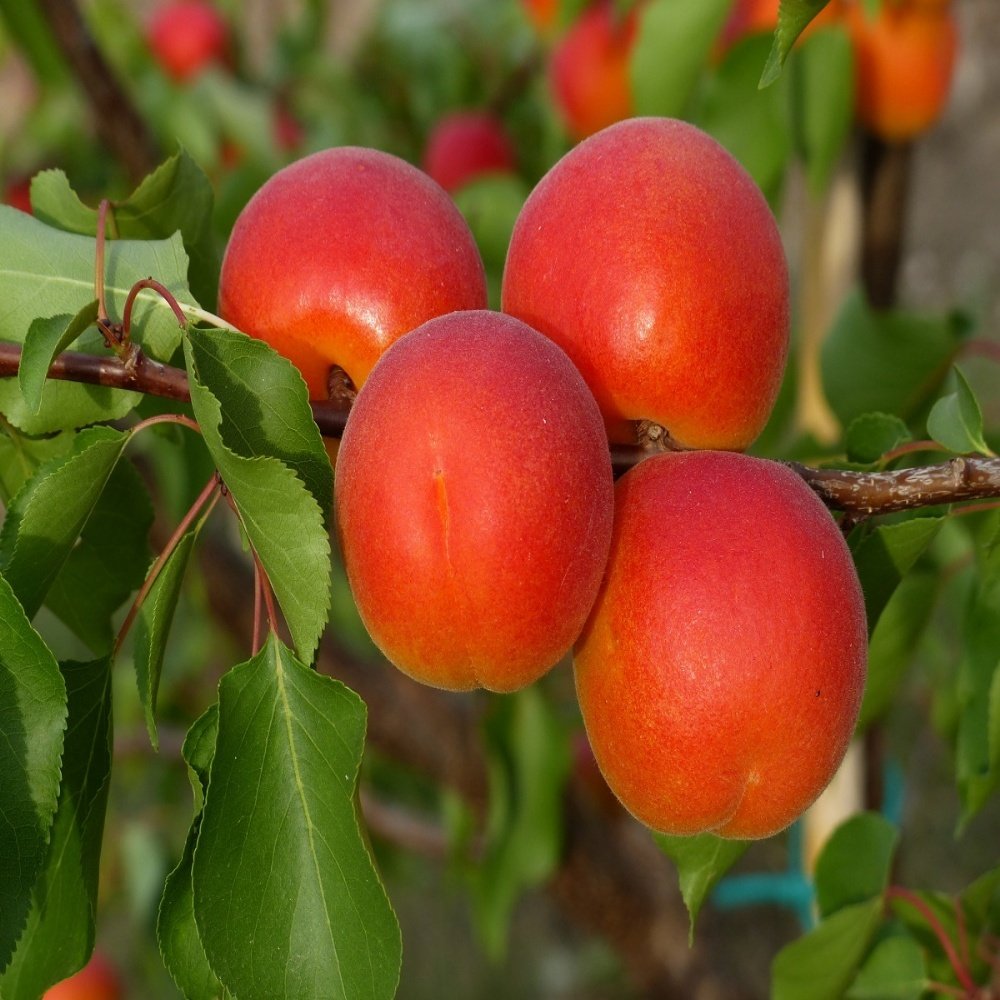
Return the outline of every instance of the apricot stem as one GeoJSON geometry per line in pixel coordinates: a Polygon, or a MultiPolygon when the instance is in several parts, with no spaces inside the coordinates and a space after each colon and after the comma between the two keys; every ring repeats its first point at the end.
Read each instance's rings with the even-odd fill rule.
{"type": "Polygon", "coordinates": [[[200,427],[196,421],[182,414],[166,413],[152,416],[141,421],[133,426],[129,431],[133,436],[140,431],[152,426],[163,423],[175,423],[201,434],[200,427]]]}
{"type": "Polygon", "coordinates": [[[169,289],[156,279],[150,277],[135,282],[129,291],[123,308],[122,329],[122,338],[126,345],[130,344],[132,311],[136,297],[143,289],[151,289],[159,294],[175,314],[182,329],[187,325],[187,319],[176,299],[169,289]]]}

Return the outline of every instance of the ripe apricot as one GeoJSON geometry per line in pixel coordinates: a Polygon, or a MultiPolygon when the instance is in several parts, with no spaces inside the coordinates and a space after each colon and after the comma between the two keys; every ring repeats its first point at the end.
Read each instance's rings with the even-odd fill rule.
{"type": "Polygon", "coordinates": [[[454,310],[485,308],[487,295],[483,265],[470,230],[448,194],[421,171],[401,159],[376,150],[340,146],[307,156],[278,171],[253,197],[236,220],[223,260],[219,290],[219,311],[226,320],[244,332],[264,340],[299,367],[313,400],[327,399],[332,366],[342,368],[356,388],[361,386],[378,357],[394,340],[431,318],[454,310]]]}
{"type": "Polygon", "coordinates": [[[168,75],[178,81],[190,80],[211,63],[225,62],[228,56],[229,36],[227,25],[220,12],[210,3],[199,0],[178,0],[156,8],[147,26],[147,41],[156,60],[168,75]]]}
{"type": "Polygon", "coordinates": [[[789,331],[789,291],[787,266],[777,225],[763,195],[745,170],[718,142],[694,126],[667,118],[636,118],[613,125],[576,146],[553,167],[529,196],[515,224],[503,275],[502,308],[555,340],[569,354],[598,398],[612,441],[635,441],[635,421],[653,421],[686,447],[740,449],[747,447],[763,428],[777,395],[785,363],[789,331]]]}
{"type": "Polygon", "coordinates": [[[613,492],[609,450],[597,404],[567,356],[550,340],[511,317],[483,310],[453,313],[430,321],[392,345],[375,367],[350,412],[337,460],[335,484],[337,523],[348,578],[363,621],[376,644],[397,667],[424,683],[455,690],[480,687],[509,692],[538,678],[568,652],[583,626],[600,584],[610,543],[613,492]]]}
{"type": "Polygon", "coordinates": [[[958,39],[956,19],[950,5],[928,0],[884,0],[875,19],[869,19],[861,3],[844,1],[843,6],[855,53],[856,71],[856,113],[862,124],[875,135],[891,143],[911,140],[927,130],[939,119],[947,103],[957,55],[958,39]]]}
{"type": "Polygon", "coordinates": [[[501,121],[492,114],[484,111],[461,111],[443,116],[435,125],[429,134],[424,154],[423,169],[447,191],[453,192],[471,180],[488,173],[512,171],[515,167],[514,149],[501,121]]]}
{"type": "Polygon", "coordinates": [[[629,70],[629,62],[637,31],[637,15],[635,9],[622,17],[608,0],[600,1],[584,11],[552,51],[549,72],[553,97],[571,135],[577,139],[582,139],[617,121],[628,117],[634,112],[629,70]]]}
{"type": "Polygon", "coordinates": [[[644,823],[661,832],[682,835],[710,832],[735,839],[768,837],[786,827],[821,793],[842,760],[858,716],[866,672],[866,620],[862,592],[846,545],[830,513],[797,475],[777,463],[723,451],[663,454],[644,461],[621,478],[616,487],[614,532],[608,568],[600,593],[574,654],[576,685],[587,734],[602,773],[625,807],[644,823]]]}
{"type": "Polygon", "coordinates": [[[84,967],[74,975],[51,987],[44,995],[43,1000],[122,1000],[123,991],[119,975],[106,957],[99,953],[95,953],[84,967]]]}

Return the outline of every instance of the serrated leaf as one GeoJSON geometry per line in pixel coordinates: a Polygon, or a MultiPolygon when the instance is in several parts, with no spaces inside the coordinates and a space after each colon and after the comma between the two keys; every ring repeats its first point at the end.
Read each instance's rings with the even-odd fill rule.
{"type": "Polygon", "coordinates": [[[781,0],[778,13],[778,21],[774,34],[774,39],[771,51],[762,73],[759,86],[763,88],[773,83],[778,77],[784,64],[796,40],[809,23],[826,5],[829,0],[781,0]]]}
{"type": "Polygon", "coordinates": [[[689,914],[689,945],[693,944],[695,923],[703,903],[717,883],[745,852],[749,845],[748,841],[725,839],[709,834],[687,837],[656,834],[655,838],[659,846],[674,862],[678,870],[681,892],[689,914]]]}
{"type": "Polygon", "coordinates": [[[629,64],[635,111],[636,115],[657,115],[677,118],[684,114],[706,64],[708,55],[725,21],[731,0],[704,0],[698,3],[678,3],[674,0],[652,0],[640,10],[637,33],[629,64]]]}
{"type": "Polygon", "coordinates": [[[184,996],[193,1000],[206,1000],[222,996],[223,989],[210,965],[198,932],[195,917],[192,875],[194,853],[201,824],[201,813],[218,731],[218,705],[213,705],[193,724],[185,739],[182,752],[188,766],[195,795],[195,812],[180,862],[166,879],[158,913],[156,930],[159,949],[166,967],[184,996]]]}
{"type": "Polygon", "coordinates": [[[884,454],[913,439],[905,422],[894,414],[876,413],[863,414],[853,419],[848,426],[845,435],[846,454],[849,461],[864,464],[876,463],[884,454]]]}
{"type": "Polygon", "coordinates": [[[961,454],[976,452],[988,455],[993,455],[983,437],[983,420],[979,403],[961,370],[955,367],[956,391],[941,398],[934,405],[927,419],[927,432],[931,438],[949,450],[961,454]]]}
{"type": "Polygon", "coordinates": [[[10,966],[0,979],[0,994],[6,1000],[35,1000],[45,989],[78,971],[87,963],[94,946],[99,865],[111,770],[111,674],[107,658],[87,663],[62,664],[69,704],[58,806],[44,866],[34,887],[31,912],[10,966]]]}
{"type": "Polygon", "coordinates": [[[846,298],[823,346],[822,355],[823,384],[829,402],[841,424],[847,426],[854,418],[870,412],[892,413],[906,420],[912,420],[927,408],[945,377],[952,358],[969,330],[969,322],[959,313],[939,317],[909,314],[898,310],[876,312],[871,309],[860,292],[854,292],[846,298]]]}
{"type": "Polygon", "coordinates": [[[42,464],[66,453],[71,447],[75,435],[71,433],[58,434],[51,437],[36,438],[25,435],[11,425],[0,421],[0,485],[3,505],[8,507],[13,497],[42,464]]]}
{"type": "Polygon", "coordinates": [[[87,429],[75,438],[71,452],[42,466],[15,496],[0,530],[0,568],[17,595],[29,619],[36,614],[53,582],[69,556],[73,546],[98,502],[127,441],[127,435],[106,427],[87,429]]]}
{"type": "Polygon", "coordinates": [[[895,934],[880,942],[873,950],[846,994],[847,1000],[920,1000],[928,987],[927,965],[924,950],[915,939],[905,934],[895,934]]]}
{"type": "Polygon", "coordinates": [[[784,82],[765,90],[756,89],[756,83],[769,43],[765,35],[753,34],[737,42],[729,51],[720,67],[706,82],[695,122],[720,142],[741,162],[773,205],[778,201],[784,178],[792,153],[792,136],[788,87],[784,82]]]}
{"type": "Polygon", "coordinates": [[[188,341],[191,356],[199,378],[222,404],[222,421],[219,429],[222,440],[234,453],[247,457],[274,456],[295,471],[315,498],[328,522],[332,503],[333,476],[330,461],[310,408],[307,389],[298,369],[263,341],[233,331],[191,329],[188,341]]]}
{"type": "Polygon", "coordinates": [[[825,918],[848,906],[881,896],[887,886],[892,859],[900,836],[896,827],[878,814],[864,813],[852,817],[840,825],[825,844],[817,860],[814,874],[817,903],[821,916],[825,918]]]}
{"type": "MultiPolygon", "coordinates": [[[[241,420],[265,420],[261,410],[248,416],[241,393],[234,392],[228,380],[209,387],[203,384],[196,359],[199,352],[192,342],[185,338],[185,353],[194,412],[203,432],[204,440],[232,497],[248,537],[269,578],[300,657],[310,659],[325,625],[330,604],[330,549],[323,511],[300,477],[278,458],[262,455],[250,458],[251,450],[260,447],[267,431],[257,428],[234,432],[241,420]],[[233,446],[247,450],[238,454],[233,446]]],[[[238,351],[249,338],[239,338],[234,349],[238,351]]],[[[297,432],[302,424],[297,420],[290,429],[297,432]]]]}
{"type": "Polygon", "coordinates": [[[477,923],[488,953],[498,958],[504,951],[511,912],[521,893],[549,878],[558,863],[563,835],[562,795],[571,761],[565,734],[545,699],[535,688],[527,688],[497,702],[485,725],[485,742],[490,783],[490,803],[485,854],[477,863],[473,891],[477,923]]]}
{"type": "Polygon", "coordinates": [[[44,862],[59,793],[61,759],[67,714],[66,687],[54,657],[30,624],[8,581],[0,575],[0,772],[3,776],[0,825],[0,972],[7,967],[29,914],[34,884],[44,862]]]}
{"type": "Polygon", "coordinates": [[[150,560],[148,536],[153,520],[153,507],[143,479],[130,462],[120,461],[115,467],[92,513],[45,597],[45,605],[98,656],[110,652],[113,641],[112,615],[143,582],[150,560]]]}
{"type": "Polygon", "coordinates": [[[307,668],[271,635],[259,655],[226,673],[220,684],[218,735],[193,863],[193,894],[198,931],[213,969],[227,988],[243,1000],[342,1000],[376,1000],[394,995],[400,968],[399,929],[360,832],[354,797],[364,738],[365,708],[359,698],[342,685],[307,668]]]}
{"type": "Polygon", "coordinates": [[[75,316],[63,315],[47,318],[37,318],[31,324],[26,334],[18,372],[18,379],[25,403],[33,414],[37,415],[41,407],[42,393],[48,370],[54,358],[78,338],[85,330],[96,322],[98,306],[97,300],[93,300],[82,308],[75,316]]]}
{"type": "MultiPolygon", "coordinates": [[[[150,172],[126,200],[114,203],[112,210],[116,229],[121,239],[144,240],[166,239],[179,231],[190,259],[188,275],[191,288],[199,302],[209,307],[215,302],[219,266],[211,226],[214,198],[210,181],[190,155],[183,149],[150,172]]],[[[90,236],[95,235],[98,215],[96,211],[83,204],[72,189],[65,174],[58,170],[47,170],[36,176],[32,183],[32,205],[35,216],[49,224],[68,231],[90,236]]]]}
{"type": "Polygon", "coordinates": [[[159,749],[155,715],[160,678],[167,639],[179,597],[184,575],[197,534],[192,531],[182,537],[161,568],[136,617],[134,624],[134,659],[138,689],[148,731],[153,749],[159,749]]]}
{"type": "Polygon", "coordinates": [[[772,1000],[839,1000],[854,979],[882,918],[882,899],[876,899],[842,908],[807,934],[783,948],[772,963],[772,1000]]]}
{"type": "Polygon", "coordinates": [[[869,635],[873,632],[886,605],[899,583],[937,534],[945,520],[941,517],[918,516],[898,523],[880,525],[872,529],[865,527],[855,530],[848,539],[865,598],[869,635]]]}
{"type": "MultiPolygon", "coordinates": [[[[22,343],[43,302],[45,314],[75,316],[94,299],[95,239],[59,231],[16,209],[0,205],[0,340],[22,343]]],[[[46,387],[41,412],[36,415],[24,399],[17,379],[0,380],[0,410],[12,424],[29,433],[40,434],[122,417],[135,406],[140,397],[137,393],[69,382],[54,382],[46,387]]],[[[106,303],[112,318],[119,318],[128,292],[135,282],[154,274],[181,302],[192,302],[186,283],[187,258],[179,235],[167,240],[140,242],[121,240],[108,241],[106,252],[106,303]]],[[[178,346],[181,333],[175,316],[160,296],[146,290],[138,296],[133,313],[133,337],[151,357],[166,361],[178,346]]],[[[85,333],[72,347],[94,353],[104,352],[103,340],[96,330],[85,333]]]]}
{"type": "Polygon", "coordinates": [[[792,107],[796,110],[795,125],[797,144],[805,165],[808,180],[814,194],[819,195],[826,190],[850,135],[854,117],[854,65],[852,45],[846,29],[838,25],[814,33],[803,42],[796,54],[792,76],[794,92],[792,107]]]}

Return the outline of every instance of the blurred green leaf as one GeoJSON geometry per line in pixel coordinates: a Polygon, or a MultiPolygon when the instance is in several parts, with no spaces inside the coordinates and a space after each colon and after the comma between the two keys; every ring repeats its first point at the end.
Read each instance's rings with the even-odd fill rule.
{"type": "Polygon", "coordinates": [[[814,874],[817,903],[822,918],[826,918],[847,907],[880,897],[888,884],[892,860],[899,838],[898,829],[887,820],[875,813],[864,813],[852,817],[838,827],[824,846],[817,860],[814,874]]]}
{"type": "Polygon", "coordinates": [[[0,769],[3,779],[3,807],[0,825],[0,959],[0,972],[7,967],[30,912],[34,883],[45,862],[50,833],[57,806],[67,710],[66,686],[55,658],[29,622],[7,580],[0,575],[0,769]]]}
{"type": "Polygon", "coordinates": [[[819,195],[827,189],[836,166],[846,145],[854,120],[854,71],[852,46],[846,30],[840,25],[815,32],[802,43],[793,59],[792,98],[797,145],[804,161],[808,180],[814,194],[819,195]]]}
{"type": "Polygon", "coordinates": [[[541,883],[552,874],[559,860],[563,834],[562,794],[571,763],[566,735],[542,694],[531,686],[498,701],[486,721],[485,733],[490,781],[490,804],[485,855],[476,867],[473,889],[477,922],[488,952],[496,958],[503,953],[511,911],[523,890],[541,883]]]}
{"type": "Polygon", "coordinates": [[[0,994],[7,1000],[34,1000],[50,986],[73,974],[85,965],[94,947],[99,866],[111,771],[111,666],[106,658],[87,663],[61,664],[68,696],[68,714],[59,798],[44,865],[35,884],[30,915],[10,965],[0,979],[0,994]]]}
{"type": "Polygon", "coordinates": [[[882,918],[882,899],[874,900],[844,907],[822,922],[812,931],[783,948],[772,963],[772,1000],[840,1000],[855,977],[882,918]]]}
{"type": "Polygon", "coordinates": [[[749,846],[749,842],[721,838],[710,834],[694,836],[669,836],[662,834],[655,834],[656,841],[660,847],[674,862],[678,870],[681,892],[689,914],[689,946],[693,944],[695,923],[701,907],[711,890],[744,853],[749,846]]]}
{"type": "Polygon", "coordinates": [[[770,54],[761,76],[760,85],[763,88],[773,83],[781,73],[782,68],[796,40],[808,24],[827,4],[828,0],[781,0],[779,8],[778,21],[770,54]]]}
{"type": "Polygon", "coordinates": [[[924,951],[915,939],[906,934],[900,933],[887,937],[876,945],[846,994],[846,1000],[920,1000],[928,987],[927,966],[924,951]]]}
{"type": "Polygon", "coordinates": [[[31,324],[25,337],[18,373],[21,392],[26,405],[33,415],[37,415],[41,407],[42,393],[48,370],[54,358],[71,344],[86,330],[97,321],[98,301],[93,300],[82,308],[75,316],[63,315],[46,318],[37,318],[31,324]]]}
{"type": "Polygon", "coordinates": [[[66,82],[68,74],[64,59],[41,10],[36,0],[0,0],[0,12],[5,26],[30,64],[39,81],[47,85],[55,86],[66,82]]]}
{"type": "Polygon", "coordinates": [[[992,454],[983,437],[983,419],[979,403],[961,370],[955,366],[956,391],[941,398],[934,404],[927,419],[927,430],[930,437],[949,450],[961,454],[976,452],[988,455],[992,454]]]}
{"type": "Polygon", "coordinates": [[[340,683],[315,673],[298,660],[271,634],[259,656],[229,671],[220,682],[218,734],[193,863],[194,906],[198,929],[212,968],[227,987],[238,996],[296,1000],[387,1000],[395,993],[400,967],[399,929],[362,835],[353,797],[363,748],[366,714],[363,702],[340,683]]]}
{"type": "Polygon", "coordinates": [[[702,0],[698,3],[679,3],[674,0],[651,0],[640,11],[637,35],[630,61],[630,69],[636,115],[683,116],[705,67],[709,53],[725,21],[731,0],[702,0]]]}
{"type": "Polygon", "coordinates": [[[847,427],[845,434],[845,444],[848,461],[865,464],[875,463],[885,454],[902,444],[912,440],[912,436],[905,422],[895,415],[884,413],[866,413],[854,418],[847,427]]]}
{"type": "Polygon", "coordinates": [[[944,379],[955,353],[969,329],[968,321],[958,313],[935,318],[896,311],[874,312],[859,291],[847,297],[823,346],[822,357],[823,382],[828,401],[844,427],[857,417],[870,412],[890,413],[909,421],[928,405],[944,379]]]}

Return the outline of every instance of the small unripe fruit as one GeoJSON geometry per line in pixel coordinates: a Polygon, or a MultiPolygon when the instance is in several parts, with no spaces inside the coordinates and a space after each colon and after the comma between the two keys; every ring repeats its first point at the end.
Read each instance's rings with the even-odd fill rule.
{"type": "Polygon", "coordinates": [[[635,441],[635,421],[650,421],[665,428],[676,441],[688,447],[741,450],[761,432],[776,399],[786,359],[789,331],[789,288],[787,266],[777,225],[764,197],[744,169],[718,142],[694,126],[666,118],[637,118],[611,126],[572,149],[543,178],[526,201],[514,229],[503,276],[502,308],[555,340],[568,353],[594,392],[613,441],[635,441]]]}
{"type": "Polygon", "coordinates": [[[613,495],[610,455],[599,412],[587,387],[565,354],[549,340],[511,317],[486,310],[454,313],[428,322],[393,345],[380,360],[351,409],[337,459],[335,485],[337,524],[348,578],[363,621],[376,644],[397,667],[422,682],[448,689],[515,690],[537,679],[567,653],[581,629],[598,590],[610,542],[613,495]]]}
{"type": "Polygon", "coordinates": [[[252,198],[236,221],[223,259],[219,290],[219,311],[226,320],[244,332],[264,340],[299,367],[314,401],[328,398],[331,367],[342,367],[355,387],[360,387],[381,353],[398,338],[431,318],[456,310],[485,308],[487,295],[483,265],[470,230],[448,194],[419,169],[394,156],[371,149],[338,147],[307,156],[278,171],[252,198]]]}
{"type": "Polygon", "coordinates": [[[553,97],[571,135],[577,139],[582,139],[613,123],[633,114],[633,101],[629,70],[629,63],[637,31],[637,16],[634,9],[622,17],[609,0],[602,0],[584,12],[552,51],[549,71],[553,97]]]}
{"type": "Polygon", "coordinates": [[[514,150],[501,122],[492,114],[482,111],[453,112],[439,120],[430,133],[424,155],[423,169],[447,191],[453,192],[468,182],[485,174],[512,171],[515,167],[514,150]]]}
{"type": "Polygon", "coordinates": [[[210,3],[199,0],[181,0],[159,7],[150,19],[147,30],[147,41],[157,61],[168,75],[178,81],[188,81],[211,64],[225,62],[228,56],[229,39],[227,26],[220,12],[210,3]]]}
{"type": "Polygon", "coordinates": [[[846,543],[828,510],[798,476],[778,463],[721,451],[664,454],[645,460],[618,481],[612,550],[601,592],[575,652],[576,683],[583,718],[598,765],[619,800],[643,823],[666,834],[689,835],[707,832],[735,839],[768,837],[786,827],[810,805],[829,782],[843,758],[857,720],[866,674],[867,637],[864,598],[846,543]]]}

